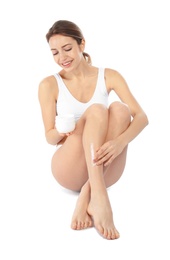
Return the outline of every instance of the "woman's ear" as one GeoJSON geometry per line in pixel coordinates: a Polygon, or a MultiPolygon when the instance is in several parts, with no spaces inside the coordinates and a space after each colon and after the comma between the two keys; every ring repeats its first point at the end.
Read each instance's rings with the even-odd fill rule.
{"type": "Polygon", "coordinates": [[[83,38],[80,45],[81,49],[81,51],[84,52],[85,48],[85,40],[83,38]]]}

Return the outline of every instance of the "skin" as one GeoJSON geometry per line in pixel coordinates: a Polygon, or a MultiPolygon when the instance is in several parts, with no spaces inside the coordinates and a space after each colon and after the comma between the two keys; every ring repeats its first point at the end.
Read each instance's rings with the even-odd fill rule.
{"type": "MultiPolygon", "coordinates": [[[[109,94],[112,89],[117,94],[121,102],[114,102],[107,108],[99,104],[94,104],[88,108],[77,122],[75,130],[71,133],[63,134],[58,132],[55,127],[56,105],[58,94],[58,88],[56,79],[52,76],[47,77],[40,82],[39,89],[39,100],[41,108],[47,142],[52,145],[63,144],[53,155],[51,165],[52,172],[56,180],[64,187],[79,192],[79,196],[73,214],[71,224],[71,228],[78,230],[94,226],[101,236],[109,240],[119,238],[119,233],[114,224],[112,208],[109,199],[107,191],[107,187],[111,186],[119,180],[124,170],[128,144],[148,125],[148,119],[145,113],[131,92],[126,82],[120,73],[112,69],[105,68],[105,83],[109,94]]],[[[79,46],[73,38],[60,35],[53,35],[48,42],[55,61],[61,68],[60,75],[71,94],[78,100],[84,103],[89,101],[93,95],[97,80],[98,72],[98,68],[90,65],[86,62],[82,54],[85,48],[85,39],[79,46]]]]}

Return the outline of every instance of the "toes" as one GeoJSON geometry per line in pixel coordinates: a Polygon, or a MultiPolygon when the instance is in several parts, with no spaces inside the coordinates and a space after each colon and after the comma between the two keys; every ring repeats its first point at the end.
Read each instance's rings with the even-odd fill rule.
{"type": "Polygon", "coordinates": [[[107,230],[107,237],[105,237],[109,240],[112,240],[113,239],[113,235],[112,230],[108,229],[110,230],[107,230]]]}
{"type": "Polygon", "coordinates": [[[93,221],[89,221],[89,227],[92,227],[93,225],[93,221]]]}
{"type": "Polygon", "coordinates": [[[120,235],[116,228],[114,228],[113,233],[112,235],[113,239],[117,239],[121,236],[120,235]]]}
{"type": "Polygon", "coordinates": [[[88,228],[92,225],[89,224],[91,223],[87,221],[87,222],[84,223],[84,229],[88,228]]]}
{"type": "Polygon", "coordinates": [[[77,222],[77,230],[81,230],[83,228],[83,224],[80,220],[80,222],[77,222]]]}
{"type": "Polygon", "coordinates": [[[82,226],[82,229],[84,229],[92,227],[92,221],[85,221],[82,226]]]}
{"type": "Polygon", "coordinates": [[[77,230],[81,229],[81,223],[77,221],[78,222],[74,222],[71,224],[71,228],[75,230],[77,230]]]}
{"type": "Polygon", "coordinates": [[[104,233],[104,237],[109,240],[111,240],[115,239],[114,230],[107,228],[109,229],[106,229],[104,233]]]}
{"type": "Polygon", "coordinates": [[[78,223],[74,222],[71,224],[71,228],[75,230],[77,229],[77,224],[78,223]]]}
{"type": "Polygon", "coordinates": [[[87,220],[86,225],[87,223],[87,228],[89,228],[93,226],[93,224],[92,220],[87,220]]]}
{"type": "Polygon", "coordinates": [[[103,236],[106,237],[106,234],[104,228],[100,225],[96,225],[96,228],[99,233],[103,236]]]}
{"type": "Polygon", "coordinates": [[[100,225],[99,225],[96,227],[99,233],[105,238],[109,240],[113,240],[119,238],[120,236],[118,232],[115,228],[113,229],[105,228],[105,229],[100,225]]]}
{"type": "Polygon", "coordinates": [[[120,236],[119,232],[116,230],[115,233],[115,237],[117,240],[120,236]]]}
{"type": "Polygon", "coordinates": [[[80,221],[76,221],[78,222],[74,222],[71,224],[71,228],[75,230],[80,230],[88,228],[93,226],[92,221],[86,221],[84,222],[80,221]]]}
{"type": "Polygon", "coordinates": [[[114,240],[112,239],[118,239],[120,235],[119,234],[117,230],[115,229],[114,228],[111,232],[110,237],[110,239],[114,240]]]}

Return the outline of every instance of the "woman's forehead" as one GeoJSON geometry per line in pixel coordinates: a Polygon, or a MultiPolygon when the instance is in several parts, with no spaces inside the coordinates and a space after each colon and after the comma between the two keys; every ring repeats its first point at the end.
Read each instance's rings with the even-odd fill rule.
{"type": "Polygon", "coordinates": [[[70,44],[74,44],[76,41],[71,37],[58,34],[54,35],[49,39],[49,44],[51,48],[59,46],[57,47],[64,47],[66,45],[70,44]]]}

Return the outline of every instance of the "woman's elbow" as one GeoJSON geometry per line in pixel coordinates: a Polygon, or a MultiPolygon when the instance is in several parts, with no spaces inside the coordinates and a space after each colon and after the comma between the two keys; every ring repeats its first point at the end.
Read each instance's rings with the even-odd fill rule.
{"type": "Polygon", "coordinates": [[[52,136],[47,132],[46,134],[45,132],[45,137],[48,144],[52,145],[56,145],[56,143],[57,145],[56,140],[54,140],[53,136],[52,136]]]}
{"type": "Polygon", "coordinates": [[[145,127],[149,124],[149,120],[148,117],[144,111],[143,114],[143,120],[145,127]]]}

